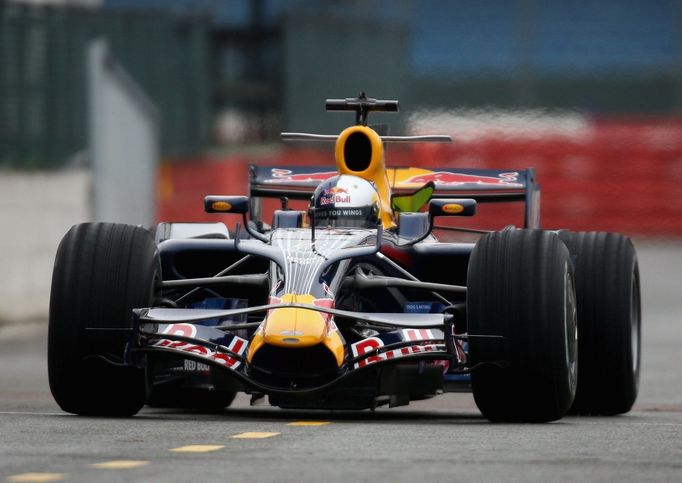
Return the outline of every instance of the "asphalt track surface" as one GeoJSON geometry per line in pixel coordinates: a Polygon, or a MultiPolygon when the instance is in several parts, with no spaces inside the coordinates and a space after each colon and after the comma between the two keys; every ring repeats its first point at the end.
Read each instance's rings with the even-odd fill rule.
{"type": "Polygon", "coordinates": [[[247,398],[239,398],[233,407],[220,414],[191,414],[186,412],[146,408],[132,419],[85,418],[63,414],[51,398],[46,375],[46,331],[44,323],[0,327],[0,481],[160,482],[179,481],[331,482],[422,481],[620,481],[682,482],[682,247],[671,243],[655,245],[638,243],[643,293],[643,369],[640,395],[632,413],[618,417],[567,417],[556,423],[536,425],[490,424],[479,415],[469,394],[449,394],[403,408],[379,409],[375,412],[288,411],[266,407],[249,407],[247,398]]]}

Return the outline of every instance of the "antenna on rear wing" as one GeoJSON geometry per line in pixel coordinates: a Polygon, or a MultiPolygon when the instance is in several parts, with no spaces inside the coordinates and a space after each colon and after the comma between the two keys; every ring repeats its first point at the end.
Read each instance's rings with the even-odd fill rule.
{"type": "Polygon", "coordinates": [[[356,111],[356,124],[366,126],[369,112],[375,111],[386,112],[399,112],[399,100],[379,100],[367,97],[366,93],[363,90],[357,98],[333,99],[327,99],[325,105],[327,111],[356,111]]]}
{"type": "MultiPolygon", "coordinates": [[[[363,90],[357,98],[335,99],[327,99],[325,103],[327,111],[355,111],[356,115],[356,124],[366,126],[369,112],[399,112],[399,100],[379,100],[367,97],[363,90]]],[[[392,142],[413,143],[418,142],[441,143],[452,143],[452,138],[448,135],[414,135],[402,136],[380,135],[382,142],[392,142]]],[[[303,141],[336,142],[338,135],[317,134],[296,132],[282,132],[280,138],[284,141],[303,141]]]]}

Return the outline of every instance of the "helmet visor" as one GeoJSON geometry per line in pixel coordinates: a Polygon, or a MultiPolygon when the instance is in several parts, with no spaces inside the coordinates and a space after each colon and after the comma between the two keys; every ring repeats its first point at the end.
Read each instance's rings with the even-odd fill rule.
{"type": "Polygon", "coordinates": [[[317,208],[314,212],[315,227],[356,228],[371,228],[376,227],[378,220],[375,206],[359,207],[317,208]]]}

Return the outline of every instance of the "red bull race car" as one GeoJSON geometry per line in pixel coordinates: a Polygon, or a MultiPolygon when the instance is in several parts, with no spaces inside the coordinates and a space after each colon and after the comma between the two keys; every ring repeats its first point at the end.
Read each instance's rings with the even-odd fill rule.
{"type": "Polygon", "coordinates": [[[282,408],[327,409],[373,409],[383,405],[396,406],[448,392],[471,392],[481,413],[491,421],[547,422],[571,413],[613,415],[629,411],[637,397],[640,369],[640,294],[637,256],[630,240],[619,234],[540,229],[539,222],[540,192],[533,169],[517,170],[386,168],[383,146],[396,142],[450,142],[449,136],[381,136],[366,123],[370,111],[398,111],[398,102],[369,99],[364,94],[357,98],[327,100],[327,109],[355,112],[357,122],[337,135],[283,133],[284,140],[333,142],[336,168],[251,166],[248,196],[208,195],[203,204],[208,213],[241,215],[243,221],[230,229],[223,223],[161,223],[152,231],[136,225],[89,223],[74,226],[64,237],[57,252],[52,284],[48,348],[49,381],[53,396],[64,411],[82,415],[131,416],[145,406],[219,409],[229,406],[238,391],[250,395],[253,404],[266,401],[282,408]],[[475,231],[450,226],[451,241],[439,242],[434,233],[434,219],[475,216],[478,203],[505,203],[512,200],[524,206],[524,224],[493,231],[475,231]],[[278,198],[282,206],[265,223],[263,201],[278,198]],[[289,209],[289,200],[305,200],[306,209],[289,209]]]}

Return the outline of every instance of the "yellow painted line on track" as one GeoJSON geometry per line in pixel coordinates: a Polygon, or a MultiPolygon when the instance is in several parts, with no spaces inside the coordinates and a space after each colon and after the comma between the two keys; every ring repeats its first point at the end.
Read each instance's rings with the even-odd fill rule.
{"type": "Polygon", "coordinates": [[[243,439],[260,439],[272,437],[281,434],[277,432],[245,432],[235,435],[233,435],[232,438],[243,439]]]}
{"type": "Polygon", "coordinates": [[[91,467],[101,469],[131,469],[141,467],[149,464],[149,461],[141,460],[112,460],[98,463],[90,464],[91,467]]]}
{"type": "Polygon", "coordinates": [[[323,426],[331,424],[331,422],[329,421],[295,421],[293,422],[287,423],[287,426],[323,426]]]}
{"type": "Polygon", "coordinates": [[[225,447],[224,445],[189,445],[170,449],[169,451],[172,452],[201,453],[210,452],[219,450],[225,447]]]}
{"type": "Polygon", "coordinates": [[[66,474],[62,473],[24,473],[22,474],[18,474],[7,477],[7,481],[12,482],[30,482],[34,483],[39,482],[48,482],[61,481],[66,478],[66,474]]]}

